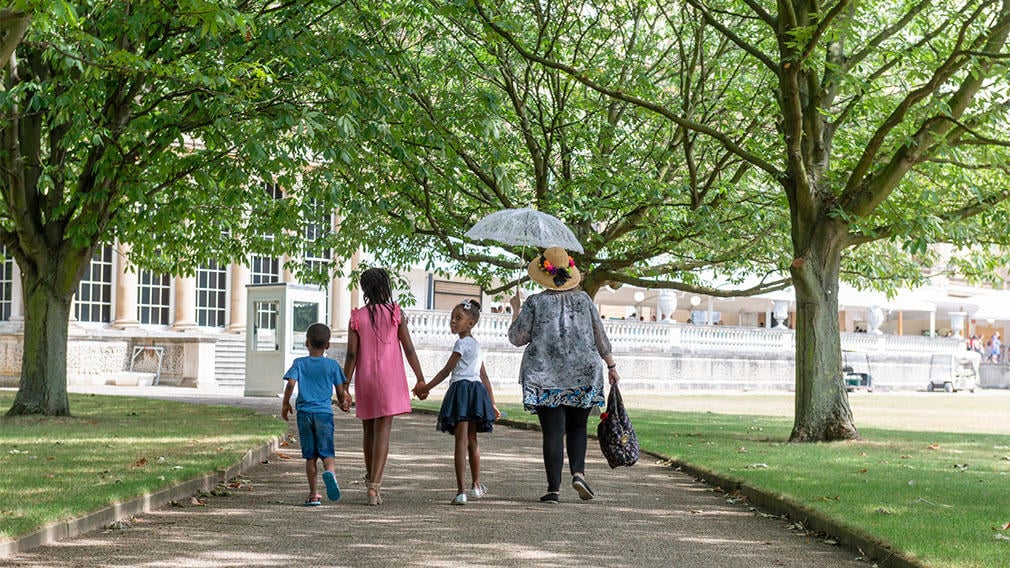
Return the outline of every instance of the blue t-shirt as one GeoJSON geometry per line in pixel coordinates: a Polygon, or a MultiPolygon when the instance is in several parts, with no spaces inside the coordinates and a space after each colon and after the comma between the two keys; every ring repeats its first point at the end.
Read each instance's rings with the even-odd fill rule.
{"type": "Polygon", "coordinates": [[[332,414],[332,395],[335,386],[346,382],[345,376],[339,364],[334,360],[322,356],[316,357],[306,356],[295,359],[291,367],[284,375],[284,379],[296,381],[298,388],[298,393],[296,401],[296,408],[298,412],[328,413],[332,414]]]}

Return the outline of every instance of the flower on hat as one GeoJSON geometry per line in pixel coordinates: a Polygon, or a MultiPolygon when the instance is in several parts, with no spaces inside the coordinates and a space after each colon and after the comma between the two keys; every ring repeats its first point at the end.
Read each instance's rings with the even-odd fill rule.
{"type": "MultiPolygon", "coordinates": [[[[556,275],[559,268],[555,266],[541,254],[541,268],[547,273],[552,275],[556,275]]],[[[568,268],[573,268],[575,264],[573,257],[568,256],[568,268]]]]}

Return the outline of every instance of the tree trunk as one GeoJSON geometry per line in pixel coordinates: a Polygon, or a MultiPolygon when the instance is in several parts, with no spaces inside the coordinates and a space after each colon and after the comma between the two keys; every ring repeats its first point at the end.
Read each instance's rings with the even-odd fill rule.
{"type": "Polygon", "coordinates": [[[22,273],[26,308],[20,388],[8,416],[38,414],[52,416],[70,416],[70,410],[67,389],[67,347],[69,316],[72,296],[63,296],[53,291],[53,282],[48,282],[43,278],[35,279],[27,273],[22,273]]]}
{"type": "Polygon", "coordinates": [[[796,387],[794,428],[790,437],[791,442],[820,442],[859,439],[859,434],[854,425],[842,371],[842,362],[838,316],[838,298],[842,229],[825,219],[819,223],[806,247],[807,256],[798,255],[791,268],[797,300],[795,377],[796,387]]]}

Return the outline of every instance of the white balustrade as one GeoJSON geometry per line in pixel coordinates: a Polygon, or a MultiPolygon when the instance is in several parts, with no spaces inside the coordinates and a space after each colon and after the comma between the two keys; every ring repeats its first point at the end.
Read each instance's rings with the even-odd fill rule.
{"type": "Polygon", "coordinates": [[[725,351],[729,350],[740,351],[780,351],[792,349],[794,344],[793,340],[794,332],[786,330],[745,328],[724,326],[682,326],[682,346],[685,350],[698,351],[725,351]]]}
{"type": "MultiPolygon", "coordinates": [[[[640,322],[620,320],[605,320],[602,324],[616,352],[653,351],[667,351],[679,348],[693,352],[780,352],[793,350],[795,345],[795,331],[789,330],[719,326],[699,326],[652,322],[640,322]]],[[[841,333],[841,347],[846,351],[883,353],[896,352],[941,353],[964,350],[964,341],[956,338],[933,338],[922,336],[871,335],[863,333],[846,333],[841,333]]],[[[432,345],[451,345],[457,337],[449,331],[450,311],[428,310],[405,310],[414,343],[432,345]]],[[[506,348],[511,345],[507,337],[507,331],[511,323],[511,314],[483,314],[473,332],[484,348],[506,348]]]]}

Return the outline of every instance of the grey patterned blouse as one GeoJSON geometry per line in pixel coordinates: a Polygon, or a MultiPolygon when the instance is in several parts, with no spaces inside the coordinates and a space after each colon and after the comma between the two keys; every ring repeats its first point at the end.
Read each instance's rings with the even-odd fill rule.
{"type": "Polygon", "coordinates": [[[586,408],[604,403],[604,365],[602,359],[611,352],[611,345],[606,335],[598,312],[590,296],[580,289],[563,291],[547,290],[529,297],[508,332],[510,342],[517,346],[526,345],[520,369],[524,408],[534,414],[536,406],[556,407],[561,405],[586,408]]]}

